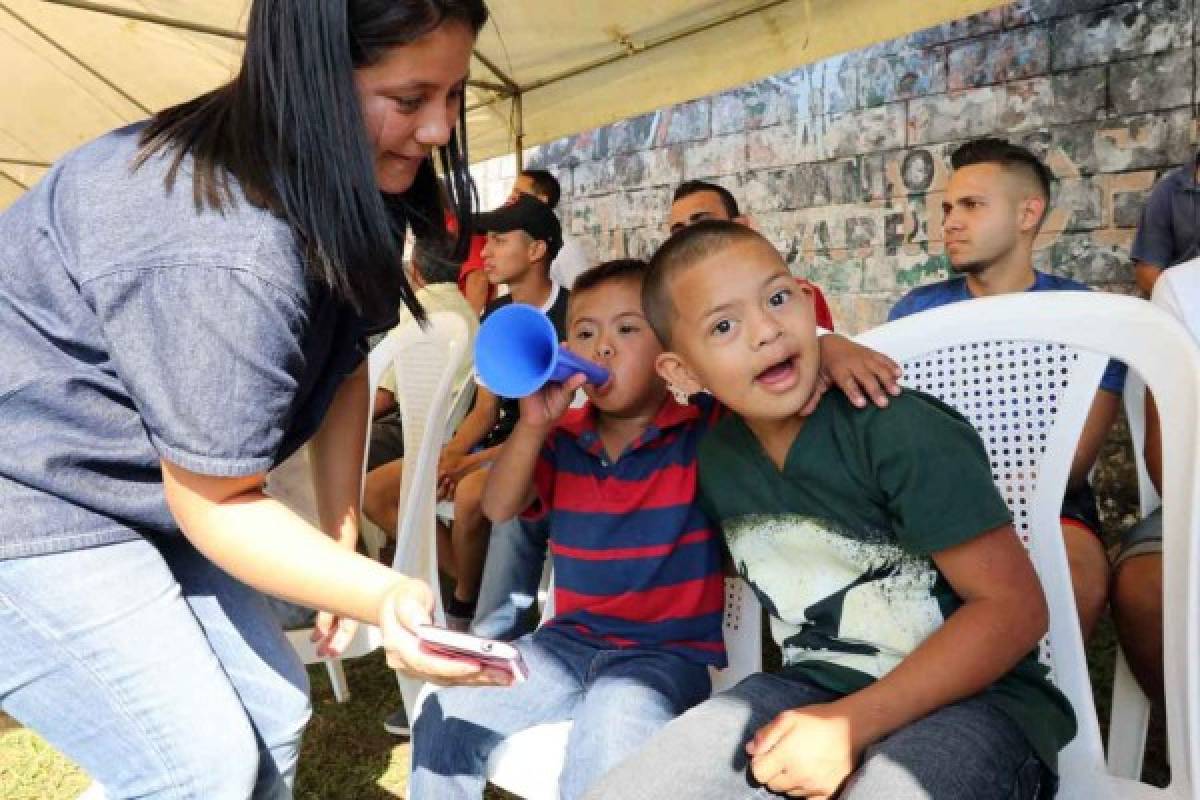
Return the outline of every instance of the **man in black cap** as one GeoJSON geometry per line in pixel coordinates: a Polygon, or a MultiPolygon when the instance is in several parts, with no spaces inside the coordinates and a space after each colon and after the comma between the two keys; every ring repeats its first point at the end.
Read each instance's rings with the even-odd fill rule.
{"type": "MultiPolygon", "coordinates": [[[[490,524],[482,514],[479,501],[495,454],[515,426],[519,413],[518,401],[498,397],[479,384],[473,408],[443,449],[438,466],[438,499],[454,501],[454,518],[449,533],[439,528],[439,552],[442,568],[455,578],[455,589],[445,606],[447,625],[453,629],[466,631],[473,619],[488,544],[490,524]]],[[[507,293],[488,303],[482,317],[483,322],[499,308],[514,302],[540,307],[553,324],[561,342],[566,338],[567,291],[549,278],[550,266],[563,243],[560,223],[550,207],[531,195],[518,194],[502,207],[475,217],[475,230],[486,234],[487,242],[482,251],[485,275],[492,286],[507,286],[507,293]]],[[[386,501],[393,509],[399,502],[400,479],[386,464],[367,476],[368,492],[392,491],[395,495],[386,501]]],[[[389,716],[384,725],[387,730],[400,736],[409,734],[403,709],[389,716]]]]}

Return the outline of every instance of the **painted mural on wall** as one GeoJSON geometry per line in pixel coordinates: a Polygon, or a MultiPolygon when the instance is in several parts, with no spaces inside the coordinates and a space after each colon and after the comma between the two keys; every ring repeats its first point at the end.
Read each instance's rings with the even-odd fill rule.
{"type": "Polygon", "coordinates": [[[891,304],[910,287],[947,275],[941,244],[941,202],[951,152],[960,142],[982,135],[1001,135],[1029,146],[1045,159],[1057,177],[1054,205],[1037,246],[1038,266],[1114,292],[1132,289],[1129,250],[1146,194],[1161,173],[1191,157],[1196,136],[1194,101],[1196,47],[1194,0],[1027,0],[708,97],[550,143],[531,152],[528,163],[555,171],[565,189],[560,214],[595,259],[648,254],[665,236],[663,224],[673,187],[686,178],[712,179],[731,189],[762,231],[781,249],[793,270],[826,288],[840,325],[853,332],[881,322],[891,304]]]}

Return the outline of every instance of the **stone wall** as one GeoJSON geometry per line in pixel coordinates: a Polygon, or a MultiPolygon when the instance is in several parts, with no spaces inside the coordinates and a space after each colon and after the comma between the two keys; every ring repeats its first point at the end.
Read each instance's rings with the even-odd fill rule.
{"type": "MultiPolygon", "coordinates": [[[[762,231],[784,252],[793,270],[825,288],[841,330],[854,332],[881,322],[891,304],[909,288],[947,275],[941,242],[941,198],[948,172],[948,155],[961,141],[983,135],[1002,135],[1030,146],[1048,162],[1057,177],[1054,205],[1036,250],[1039,267],[1117,292],[1131,290],[1129,250],[1145,196],[1161,172],[1188,159],[1196,133],[1193,113],[1196,49],[1194,0],[1024,0],[1011,5],[721,93],[556,141],[528,152],[528,163],[555,171],[565,189],[559,215],[597,260],[625,255],[648,255],[661,240],[672,187],[686,178],[712,179],[731,189],[762,231]]],[[[511,181],[511,163],[481,167],[485,198],[502,197],[511,181]]],[[[735,45],[719,57],[737,58],[735,45]]]]}

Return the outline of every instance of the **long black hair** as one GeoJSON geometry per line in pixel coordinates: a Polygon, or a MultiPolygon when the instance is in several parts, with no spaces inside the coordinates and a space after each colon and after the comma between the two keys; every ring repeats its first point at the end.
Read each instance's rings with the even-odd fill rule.
{"type": "Polygon", "coordinates": [[[457,220],[457,240],[451,250],[460,261],[467,254],[475,192],[467,168],[465,105],[447,146],[437,148],[443,181],[429,158],[420,166],[412,186],[401,195],[382,194],[377,187],[372,156],[353,71],[379,61],[391,47],[408,44],[448,21],[464,23],[477,34],[489,16],[483,0],[254,0],[250,11],[244,56],[239,74],[227,85],[157,114],[144,130],[138,164],[162,150],[174,155],[166,182],[170,189],[186,155],[194,159],[193,191],[197,207],[221,208],[235,202],[231,176],[251,202],[285,218],[303,249],[309,276],[352,304],[368,321],[392,320],[400,299],[420,321],[425,317],[400,267],[406,226],[419,238],[446,237],[446,205],[457,220]]]}

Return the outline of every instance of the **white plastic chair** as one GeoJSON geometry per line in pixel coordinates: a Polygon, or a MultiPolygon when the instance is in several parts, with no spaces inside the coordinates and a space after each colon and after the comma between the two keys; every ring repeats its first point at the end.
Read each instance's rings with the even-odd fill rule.
{"type": "MultiPolygon", "coordinates": [[[[1135,679],[1122,650],[1118,644],[1114,669],[1107,754],[1109,774],[1137,781],[1142,773],[1151,708],[1149,701],[1135,679]]],[[[1161,503],[1158,493],[1149,477],[1144,458],[1145,428],[1145,385],[1140,376],[1130,369],[1126,379],[1123,401],[1131,437],[1138,485],[1139,518],[1144,518],[1158,508],[1161,503]]]]}
{"type": "MultiPolygon", "coordinates": [[[[1118,649],[1117,662],[1114,675],[1108,755],[1109,770],[1112,774],[1137,780],[1142,771],[1150,712],[1150,703],[1136,681],[1122,652],[1118,649]]],[[[1200,341],[1200,258],[1165,270],[1156,283],[1151,302],[1183,322],[1195,340],[1200,341]]],[[[1130,430],[1136,466],[1139,496],[1139,516],[1144,518],[1161,506],[1161,499],[1147,471],[1144,456],[1145,432],[1145,385],[1140,376],[1131,370],[1126,382],[1124,403],[1130,430]]]]}
{"type": "MultiPolygon", "coordinates": [[[[398,570],[404,548],[421,547],[411,541],[427,538],[427,544],[436,559],[432,528],[426,530],[424,514],[427,508],[431,510],[441,436],[425,436],[426,430],[443,431],[451,414],[462,404],[452,396],[457,387],[461,400],[462,388],[453,386],[454,377],[467,353],[469,332],[462,319],[451,311],[430,314],[427,329],[408,325],[401,335],[381,342],[368,356],[368,376],[370,404],[373,408],[374,392],[386,367],[393,366],[395,373],[406,454],[417,454],[407,460],[400,492],[396,556],[393,565],[398,570]]],[[[352,641],[340,658],[321,658],[311,640],[312,627],[288,631],[288,638],[305,664],[326,662],[336,700],[343,703],[349,693],[340,660],[368,654],[381,644],[381,635],[375,626],[361,625],[352,641]]],[[[368,426],[365,439],[369,443],[370,430],[368,426]]]]}
{"type": "Polygon", "coordinates": [[[1097,293],[1063,292],[1008,295],[955,304],[896,321],[862,335],[858,340],[904,363],[904,384],[935,395],[964,414],[979,431],[992,460],[994,478],[1014,514],[1014,525],[1027,545],[1042,582],[1050,610],[1050,629],[1041,654],[1075,711],[1080,731],[1059,756],[1060,798],[1191,798],[1197,755],[1197,601],[1194,581],[1196,554],[1191,543],[1197,524],[1200,464],[1196,426],[1200,413],[1200,354],[1186,332],[1167,315],[1140,300],[1097,293]],[[1172,778],[1169,788],[1158,789],[1107,773],[1059,523],[1059,509],[1077,439],[1109,356],[1118,358],[1142,375],[1160,402],[1164,429],[1173,431],[1164,451],[1166,509],[1164,527],[1166,606],[1171,609],[1164,632],[1167,656],[1166,685],[1172,778]]]}

